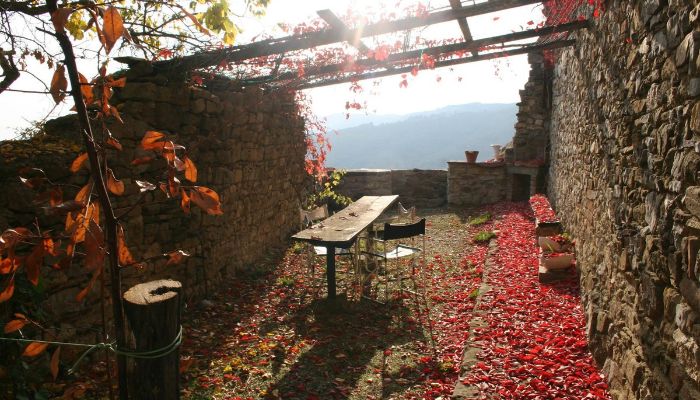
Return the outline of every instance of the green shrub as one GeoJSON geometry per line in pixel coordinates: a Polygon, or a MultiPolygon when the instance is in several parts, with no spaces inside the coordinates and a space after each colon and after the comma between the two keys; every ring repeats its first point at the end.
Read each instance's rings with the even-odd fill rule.
{"type": "Polygon", "coordinates": [[[483,231],[478,233],[474,236],[473,241],[476,243],[485,243],[489,242],[492,238],[496,237],[496,233],[488,231],[483,231]]]}
{"type": "Polygon", "coordinates": [[[472,226],[478,226],[484,224],[489,221],[491,217],[490,213],[486,213],[479,216],[471,218],[468,223],[472,226]]]}

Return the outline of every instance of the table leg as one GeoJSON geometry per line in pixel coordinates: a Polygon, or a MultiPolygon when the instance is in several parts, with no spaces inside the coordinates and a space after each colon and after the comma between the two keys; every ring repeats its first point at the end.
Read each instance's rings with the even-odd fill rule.
{"type": "Polygon", "coordinates": [[[328,298],[332,300],[336,298],[336,287],[335,264],[335,247],[329,245],[327,248],[326,260],[327,266],[327,276],[328,294],[328,298]]]}

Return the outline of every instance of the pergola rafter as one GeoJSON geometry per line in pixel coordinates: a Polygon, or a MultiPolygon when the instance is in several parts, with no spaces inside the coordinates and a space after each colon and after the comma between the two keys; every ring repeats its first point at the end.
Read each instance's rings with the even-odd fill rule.
{"type": "MultiPolygon", "coordinates": [[[[473,39],[468,23],[466,18],[457,19],[458,24],[463,35],[465,43],[470,43],[473,39]]],[[[460,0],[449,0],[450,5],[453,10],[458,10],[462,8],[462,4],[460,0]]],[[[472,51],[472,55],[477,55],[479,51],[472,51]]]]}
{"type": "Polygon", "coordinates": [[[210,67],[226,63],[235,63],[250,59],[312,48],[342,42],[351,42],[357,38],[377,36],[398,31],[404,31],[458,19],[481,15],[531,4],[541,3],[543,0],[492,0],[485,2],[453,9],[432,12],[425,15],[392,21],[383,21],[352,30],[332,27],[321,31],[260,41],[249,44],[203,52],[171,60],[159,61],[153,64],[155,69],[172,70],[192,70],[210,67]]]}
{"type": "MultiPolygon", "coordinates": [[[[277,55],[274,65],[267,69],[267,75],[243,79],[244,85],[265,84],[301,89],[351,82],[413,72],[417,69],[437,68],[569,46],[575,42],[568,40],[557,40],[553,35],[569,32],[588,27],[588,21],[576,21],[474,40],[466,18],[542,2],[542,0],[492,0],[464,6],[460,0],[450,0],[450,8],[421,15],[392,21],[384,21],[351,29],[339,18],[329,10],[318,11],[318,15],[328,23],[329,27],[320,31],[264,40],[248,44],[204,52],[170,60],[158,61],[152,64],[156,70],[180,72],[207,68],[225,64],[238,64],[242,73],[248,68],[271,63],[266,57],[277,55]],[[361,38],[377,36],[399,31],[406,31],[457,19],[465,41],[388,54],[384,51],[380,58],[361,38]],[[347,43],[359,50],[361,57],[355,60],[338,63],[338,58],[330,64],[318,66],[307,62],[299,61],[300,51],[343,42],[347,43]],[[297,57],[297,61],[288,61],[286,71],[279,71],[284,58],[297,57]],[[541,38],[535,43],[521,43],[529,38],[541,38]],[[298,66],[299,71],[289,71],[292,65],[298,66]]],[[[130,64],[135,61],[124,59],[122,61],[130,64]]]]}
{"type": "MultiPolygon", "coordinates": [[[[439,61],[435,62],[434,68],[439,68],[474,62],[506,57],[561,48],[575,44],[575,40],[560,40],[543,44],[525,45],[515,49],[490,53],[482,53],[461,58],[439,61]]],[[[300,90],[351,82],[372,79],[376,79],[389,76],[408,73],[413,70],[414,66],[408,66],[389,70],[355,74],[351,74],[346,76],[323,79],[316,81],[311,81],[295,86],[296,89],[300,90]]]]}
{"type": "MultiPolygon", "coordinates": [[[[372,69],[386,69],[393,73],[387,73],[381,76],[409,72],[420,63],[420,58],[424,55],[428,55],[437,59],[449,56],[459,52],[470,52],[475,56],[474,52],[492,46],[499,45],[520,47],[514,50],[500,52],[500,57],[541,50],[541,47],[513,43],[521,40],[544,36],[587,28],[590,23],[584,19],[554,26],[528,30],[474,40],[468,43],[464,42],[456,43],[399,53],[390,54],[385,61],[380,62],[373,58],[364,58],[354,61],[350,64],[346,63],[334,64],[317,67],[309,67],[305,68],[304,80],[309,83],[302,83],[298,86],[305,88],[324,85],[308,82],[315,77],[343,73],[353,73],[358,77],[372,69]],[[408,62],[413,62],[410,67],[399,65],[408,62]]],[[[299,78],[295,72],[289,72],[276,75],[272,75],[250,80],[247,83],[266,83],[297,80],[299,78]]],[[[482,58],[458,58],[468,62],[472,62],[489,59],[486,52],[482,58]]],[[[435,64],[436,68],[444,65],[438,60],[435,64]]],[[[339,77],[333,76],[329,82],[333,82],[339,77]]],[[[374,78],[373,76],[357,80],[374,78]]]]}

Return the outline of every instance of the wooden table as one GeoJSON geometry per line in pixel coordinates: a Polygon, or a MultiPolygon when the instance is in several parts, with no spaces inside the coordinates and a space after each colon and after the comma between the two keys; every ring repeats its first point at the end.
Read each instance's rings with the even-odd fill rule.
{"type": "Polygon", "coordinates": [[[334,299],[336,295],[335,266],[335,247],[348,248],[353,244],[359,234],[370,225],[389,207],[398,199],[398,194],[388,196],[365,196],[359,199],[341,211],[318,223],[292,236],[293,239],[308,242],[314,245],[327,247],[326,258],[327,270],[328,299],[334,299]]]}

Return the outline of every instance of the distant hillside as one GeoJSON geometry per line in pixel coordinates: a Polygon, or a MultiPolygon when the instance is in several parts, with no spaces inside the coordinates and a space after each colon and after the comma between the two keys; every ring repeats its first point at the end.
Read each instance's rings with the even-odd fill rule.
{"type": "Polygon", "coordinates": [[[338,134],[328,134],[333,147],[327,159],[327,165],[335,168],[446,169],[448,160],[464,160],[464,150],[480,150],[480,161],[491,158],[493,153],[490,144],[505,144],[512,139],[517,109],[516,104],[465,104],[442,108],[437,110],[400,116],[396,115],[362,116],[339,121],[340,115],[328,117],[328,130],[338,130],[338,134]],[[351,126],[354,118],[356,126],[351,126]]]}

